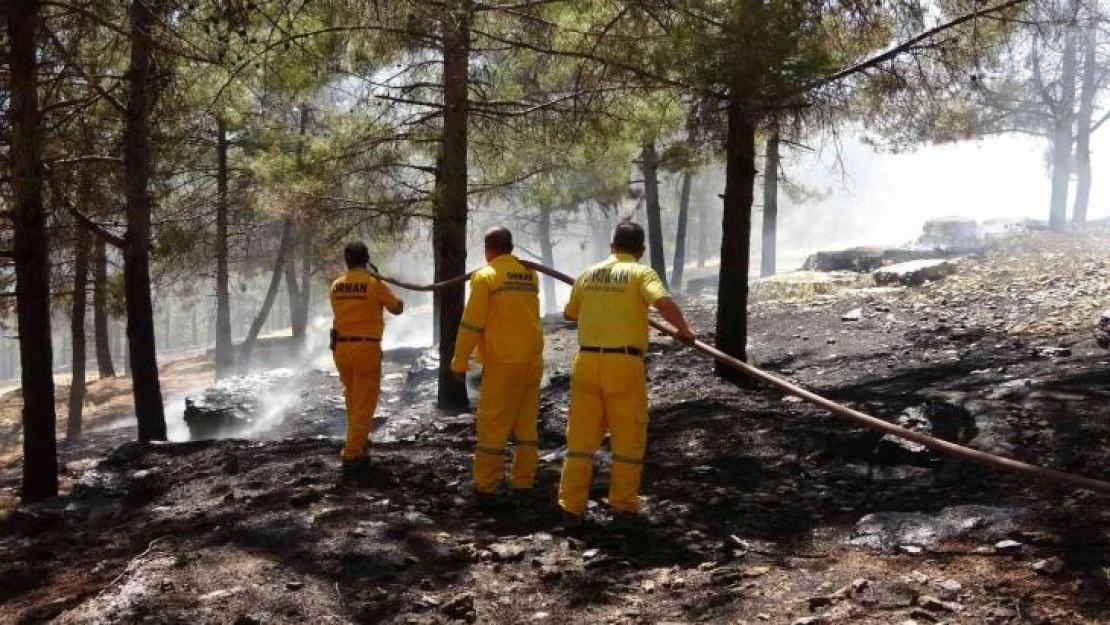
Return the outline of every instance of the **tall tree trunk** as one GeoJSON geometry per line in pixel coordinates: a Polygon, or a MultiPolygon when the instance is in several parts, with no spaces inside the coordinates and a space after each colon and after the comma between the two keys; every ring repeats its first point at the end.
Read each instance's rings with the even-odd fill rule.
{"type": "MultiPolygon", "coordinates": [[[[296,274],[297,260],[290,254],[285,269],[289,315],[293,341],[292,346],[294,353],[299,353],[304,348],[307,331],[309,290],[309,276],[311,264],[311,239],[307,224],[302,224],[295,229],[296,234],[293,245],[301,250],[302,281],[299,285],[296,274]]],[[[297,149],[296,160],[298,169],[303,169],[303,153],[306,142],[311,110],[307,104],[300,106],[300,123],[299,127],[300,141],[297,149]]]]}
{"type": "Polygon", "coordinates": [[[175,303],[167,296],[165,299],[165,312],[163,320],[163,334],[165,338],[165,344],[163,349],[170,352],[175,346],[173,339],[172,311],[175,303]]]}
{"type": "MultiPolygon", "coordinates": [[[[554,250],[551,235],[551,209],[547,207],[541,207],[539,215],[538,234],[541,258],[541,262],[548,267],[554,267],[554,250]]],[[[558,304],[554,280],[549,276],[543,274],[542,279],[545,315],[557,314],[558,310],[558,304]]]]}
{"type": "Polygon", "coordinates": [[[297,344],[304,336],[298,337],[298,305],[301,297],[299,281],[297,275],[296,259],[289,258],[285,264],[284,271],[289,319],[293,337],[293,349],[295,353],[299,349],[297,344]]]}
{"type": "Polygon", "coordinates": [[[780,141],[778,129],[774,128],[766,143],[766,148],[764,174],[764,185],[761,258],[761,276],[766,277],[776,274],[778,179],[780,157],[779,153],[780,141]]]}
{"type": "Polygon", "coordinates": [[[69,398],[67,425],[67,440],[78,440],[82,434],[82,418],[83,406],[86,393],[86,331],[85,326],[87,302],[87,288],[89,268],[89,232],[77,224],[76,229],[74,277],[74,287],[71,311],[72,375],[69,398]]]}
{"type": "Polygon", "coordinates": [[[697,262],[698,268],[704,268],[707,260],[708,252],[708,232],[709,214],[708,204],[703,197],[698,206],[698,239],[697,262]]]}
{"type": "MultiPolygon", "coordinates": [[[[750,255],[751,219],[756,171],[755,164],[755,124],[753,118],[737,99],[742,91],[734,87],[727,108],[727,141],[726,184],[723,207],[721,242],[721,257],[716,325],[716,345],[718,349],[741,360],[746,360],[750,255]]],[[[739,383],[744,383],[743,375],[730,367],[717,362],[715,369],[717,376],[739,383]]]]}
{"type": "MultiPolygon", "coordinates": [[[[463,275],[466,269],[467,181],[468,101],[471,0],[454,0],[445,4],[443,24],[444,104],[442,151],[435,192],[435,218],[433,222],[433,241],[435,252],[435,281],[441,281],[463,275]]],[[[439,366],[437,402],[439,407],[450,410],[467,409],[469,405],[465,383],[453,376],[448,365],[452,357],[464,305],[465,287],[462,283],[434,292],[439,328],[439,366]]]]}
{"type": "Polygon", "coordinates": [[[645,194],[648,229],[648,242],[650,263],[665,285],[667,283],[666,266],[661,219],[661,210],[658,191],[658,160],[654,144],[647,143],[642,146],[641,162],[645,183],[645,194]]]}
{"type": "Polygon", "coordinates": [[[107,306],[107,244],[101,237],[95,237],[94,251],[93,318],[95,348],[99,375],[100,379],[115,377],[116,373],[113,363],[107,306]]]}
{"type": "Polygon", "coordinates": [[[677,223],[674,255],[673,276],[672,280],[674,289],[678,291],[682,291],[684,272],[686,261],[686,253],[689,205],[694,173],[684,170],[679,201],[679,211],[677,223]]]}
{"type": "Polygon", "coordinates": [[[1096,79],[1097,67],[1096,55],[1097,31],[1092,25],[1086,28],[1083,44],[1084,55],[1075,144],[1077,175],[1076,193],[1073,212],[1073,223],[1082,226],[1086,220],[1091,191],[1092,177],[1090,158],[1090,139],[1095,97],[1098,86],[1096,79]]]}
{"type": "Polygon", "coordinates": [[[128,375],[130,370],[130,352],[127,344],[125,320],[113,324],[115,336],[116,352],[117,358],[122,358],[122,367],[121,371],[124,375],[128,375]]]}
{"type": "Polygon", "coordinates": [[[311,300],[312,290],[311,285],[312,269],[315,252],[312,235],[306,228],[303,234],[304,238],[301,243],[301,287],[299,309],[299,321],[294,327],[294,337],[299,335],[302,349],[306,340],[311,306],[311,300]]]}
{"type": "Polygon", "coordinates": [[[291,216],[283,219],[283,227],[277,255],[266,295],[259,311],[254,319],[245,339],[242,344],[239,359],[241,367],[249,366],[252,352],[258,337],[269,315],[279,289],[289,250],[292,246],[293,222],[291,216]]]}
{"type": "Polygon", "coordinates": [[[11,168],[14,211],[13,255],[15,266],[23,406],[23,503],[29,503],[55,496],[58,491],[56,432],[49,297],[50,277],[49,245],[43,197],[42,133],[37,95],[36,36],[40,6],[37,0],[6,2],[9,50],[10,98],[8,109],[11,131],[11,168]]]}
{"type": "Polygon", "coordinates": [[[191,329],[189,347],[191,348],[196,348],[199,344],[199,330],[197,308],[195,304],[190,309],[190,323],[191,329]]]}
{"type": "Polygon", "coordinates": [[[299,234],[297,238],[301,253],[300,262],[302,277],[298,281],[296,260],[290,257],[285,267],[285,277],[287,290],[289,315],[293,341],[293,349],[296,354],[303,351],[307,335],[308,315],[311,293],[310,277],[313,252],[311,237],[306,226],[298,228],[299,234]]]}
{"type": "Polygon", "coordinates": [[[217,202],[215,250],[216,254],[216,350],[215,354],[217,377],[222,377],[232,370],[234,363],[230,302],[229,271],[229,248],[228,237],[229,221],[228,174],[228,153],[229,145],[226,124],[222,117],[217,117],[217,202]]]}
{"type": "Polygon", "coordinates": [[[133,0],[130,11],[131,29],[131,45],[129,77],[129,95],[125,117],[124,146],[127,228],[123,253],[127,319],[128,345],[135,407],[138,423],[138,436],[141,441],[166,440],[166,427],[157,360],[150,276],[150,260],[152,209],[149,191],[150,165],[151,161],[149,116],[153,103],[155,85],[153,79],[153,29],[159,21],[154,10],[161,11],[160,0],[133,0]]]}
{"type": "Polygon", "coordinates": [[[1052,159],[1052,176],[1050,218],[1050,225],[1055,230],[1062,230],[1066,227],[1067,217],[1067,203],[1071,164],[1076,84],[1077,48],[1077,34],[1075,28],[1069,25],[1065,37],[1064,48],[1061,63],[1061,97],[1055,108],[1052,159]]]}

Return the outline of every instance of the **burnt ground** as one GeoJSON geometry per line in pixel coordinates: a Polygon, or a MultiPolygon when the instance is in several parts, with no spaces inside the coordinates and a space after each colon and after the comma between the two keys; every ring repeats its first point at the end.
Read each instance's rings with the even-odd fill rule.
{"type": "MultiPolygon", "coordinates": [[[[649,356],[652,419],[644,488],[647,524],[624,532],[611,527],[603,504],[590,510],[591,526],[571,533],[556,526],[555,502],[574,333],[552,323],[548,339],[549,379],[543,395],[539,499],[532,505],[479,514],[466,499],[473,423],[470,415],[439,416],[430,405],[431,372],[393,365],[373,453],[374,483],[356,488],[336,486],[341,415],[337,380],[323,372],[301,372],[281,385],[288,396],[285,419],[251,431],[253,439],[115,446],[127,432],[92,434],[83,445],[63,448],[67,495],[52,503],[6,511],[0,541],[0,622],[441,622],[1096,623],[1110,620],[1110,510],[1105,497],[904,448],[769,389],[738,387],[713,378],[710,363],[666,339],[654,339],[649,356]]],[[[984,258],[967,260],[947,281],[906,289],[860,289],[801,300],[753,304],[753,362],[851,406],[888,419],[926,405],[934,430],[974,447],[1087,476],[1109,478],[1110,353],[1095,346],[1093,327],[1108,298],[1107,233],[1079,237],[1033,236],[996,243],[984,258]],[[841,320],[858,308],[859,321],[841,320]]],[[[686,303],[695,327],[711,338],[711,302],[693,299],[686,303]]],[[[14,493],[18,465],[0,469],[0,487],[14,493]]],[[[603,498],[608,461],[601,456],[593,499],[603,498]]]]}

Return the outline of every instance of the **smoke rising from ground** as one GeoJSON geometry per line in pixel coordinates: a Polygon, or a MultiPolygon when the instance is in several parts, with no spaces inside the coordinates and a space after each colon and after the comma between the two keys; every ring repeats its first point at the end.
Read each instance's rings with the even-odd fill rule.
{"type": "MultiPolygon", "coordinates": [[[[829,194],[819,201],[799,203],[780,195],[778,263],[781,271],[795,270],[810,252],[860,245],[898,245],[918,237],[925,220],[947,216],[965,216],[981,221],[993,219],[1047,219],[1051,183],[1045,165],[1045,140],[1021,135],[1005,135],[981,140],[923,147],[915,151],[896,154],[880,153],[856,140],[845,141],[839,153],[831,148],[812,153],[787,152],[784,165],[787,176],[807,187],[829,194]]],[[[1110,132],[1092,137],[1095,178],[1092,190],[1089,220],[1110,216],[1110,186],[1096,174],[1107,167],[1098,165],[1099,155],[1110,156],[1110,132]]],[[[752,230],[758,232],[761,226],[761,212],[757,211],[752,230]]],[[[760,237],[754,236],[753,245],[758,249],[760,237]]]]}

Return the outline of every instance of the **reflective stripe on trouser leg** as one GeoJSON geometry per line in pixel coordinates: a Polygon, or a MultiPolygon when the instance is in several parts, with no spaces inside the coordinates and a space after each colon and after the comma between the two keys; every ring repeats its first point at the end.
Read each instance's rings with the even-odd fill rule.
{"type": "Polygon", "coordinates": [[[474,488],[477,492],[491,493],[496,489],[504,470],[504,449],[516,423],[518,408],[522,395],[522,369],[527,365],[513,364],[487,364],[483,369],[478,410],[476,421],[478,442],[473,464],[474,488]]]}
{"type": "Polygon", "coordinates": [[[537,420],[539,405],[540,388],[543,366],[542,361],[519,366],[520,382],[520,391],[515,410],[516,417],[513,429],[514,451],[512,466],[510,473],[510,488],[515,489],[533,488],[538,462],[538,443],[537,420]]]}
{"type": "Polygon", "coordinates": [[[504,461],[504,449],[477,445],[473,462],[474,490],[480,493],[489,494],[494,492],[500,477],[504,461]]]}
{"type": "Polygon", "coordinates": [[[354,459],[364,454],[380,392],[382,354],[380,344],[367,342],[350,342],[337,345],[334,358],[345,388],[345,398],[347,409],[347,429],[346,442],[342,452],[342,459],[354,459]]]}
{"type": "Polygon", "coordinates": [[[642,360],[625,357],[618,363],[608,363],[602,372],[602,385],[607,391],[604,396],[605,408],[608,418],[609,442],[612,453],[611,481],[609,491],[609,504],[614,511],[637,512],[639,505],[639,493],[642,475],[643,461],[646,449],[648,420],[646,382],[642,360]]]}
{"type": "Polygon", "coordinates": [[[572,371],[570,405],[566,438],[567,442],[567,452],[562,471],[559,490],[559,502],[564,511],[579,515],[583,514],[587,504],[593,469],[593,457],[605,430],[606,422],[600,384],[599,359],[597,354],[584,353],[576,356],[572,371]]]}

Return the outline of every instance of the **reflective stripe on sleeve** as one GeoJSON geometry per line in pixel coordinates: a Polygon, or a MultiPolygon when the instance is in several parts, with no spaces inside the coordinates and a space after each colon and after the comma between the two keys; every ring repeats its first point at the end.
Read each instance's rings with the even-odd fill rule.
{"type": "Polygon", "coordinates": [[[464,321],[460,321],[460,327],[468,330],[477,334],[484,334],[484,328],[464,321]]]}
{"type": "Polygon", "coordinates": [[[490,291],[490,296],[505,292],[519,292],[538,293],[539,291],[538,287],[534,286],[516,285],[505,285],[490,291]]]}

